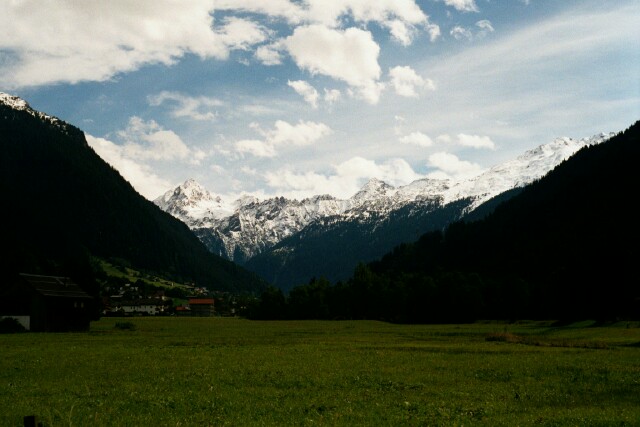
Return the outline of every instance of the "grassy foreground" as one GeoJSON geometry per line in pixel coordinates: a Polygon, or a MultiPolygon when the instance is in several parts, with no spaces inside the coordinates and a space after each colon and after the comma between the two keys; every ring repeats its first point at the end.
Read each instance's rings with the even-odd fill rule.
{"type": "Polygon", "coordinates": [[[21,426],[24,415],[36,415],[45,426],[86,426],[327,425],[363,426],[436,425],[545,426],[640,425],[640,324],[621,323],[599,328],[588,323],[555,328],[543,323],[450,325],[395,325],[369,321],[303,322],[261,322],[227,318],[146,318],[124,319],[106,318],[92,324],[90,333],[0,335],[0,426],[21,426]],[[116,322],[133,322],[134,330],[116,328],[116,322]]]}

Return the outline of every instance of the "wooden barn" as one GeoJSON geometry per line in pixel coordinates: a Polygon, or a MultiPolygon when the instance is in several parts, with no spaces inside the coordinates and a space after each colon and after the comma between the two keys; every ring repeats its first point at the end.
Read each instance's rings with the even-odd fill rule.
{"type": "Polygon", "coordinates": [[[191,316],[200,317],[211,317],[215,315],[214,306],[214,298],[195,298],[189,297],[189,305],[191,316]]]}
{"type": "Polygon", "coordinates": [[[93,306],[96,301],[70,279],[66,277],[47,276],[27,274],[21,274],[10,283],[0,288],[0,317],[14,317],[28,330],[38,332],[54,332],[85,331],[89,329],[93,306]]]}

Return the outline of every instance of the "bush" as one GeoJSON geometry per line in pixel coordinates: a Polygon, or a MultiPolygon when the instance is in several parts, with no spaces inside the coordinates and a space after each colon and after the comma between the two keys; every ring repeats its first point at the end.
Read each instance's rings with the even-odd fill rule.
{"type": "Polygon", "coordinates": [[[136,330],[136,326],[134,323],[130,322],[116,322],[114,328],[120,330],[127,330],[132,331],[136,330]]]}

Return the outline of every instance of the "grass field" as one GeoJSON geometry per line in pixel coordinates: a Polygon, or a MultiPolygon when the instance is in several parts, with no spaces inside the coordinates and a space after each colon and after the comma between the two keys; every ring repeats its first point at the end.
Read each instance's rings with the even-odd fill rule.
{"type": "Polygon", "coordinates": [[[261,322],[230,318],[105,318],[92,324],[90,333],[0,335],[0,426],[21,426],[24,415],[36,415],[45,426],[119,426],[296,425],[391,426],[407,425],[570,426],[601,426],[640,425],[640,324],[623,322],[599,328],[588,322],[557,328],[544,323],[499,324],[490,322],[467,325],[398,325],[365,321],[261,322]]]}

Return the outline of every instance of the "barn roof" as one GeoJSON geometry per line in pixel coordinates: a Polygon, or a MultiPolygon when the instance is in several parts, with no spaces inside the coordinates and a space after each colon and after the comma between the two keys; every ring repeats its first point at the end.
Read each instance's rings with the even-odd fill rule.
{"type": "Polygon", "coordinates": [[[214,299],[212,298],[189,298],[189,305],[210,305],[214,304],[214,299]]]}
{"type": "Polygon", "coordinates": [[[32,287],[35,291],[44,296],[70,298],[82,298],[91,299],[91,297],[84,291],[77,284],[67,277],[45,276],[20,273],[22,279],[32,287]]]}

